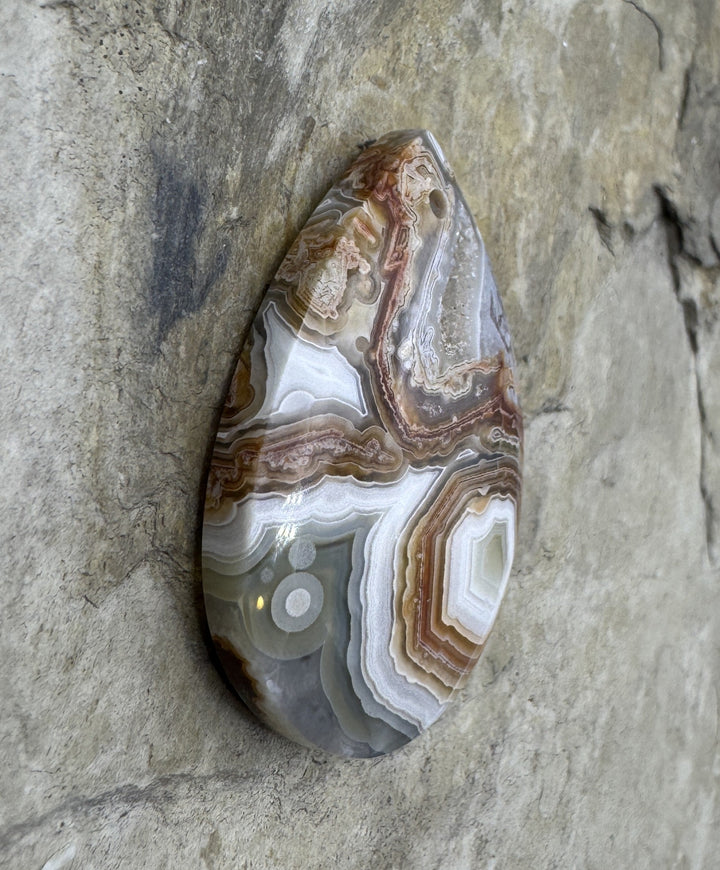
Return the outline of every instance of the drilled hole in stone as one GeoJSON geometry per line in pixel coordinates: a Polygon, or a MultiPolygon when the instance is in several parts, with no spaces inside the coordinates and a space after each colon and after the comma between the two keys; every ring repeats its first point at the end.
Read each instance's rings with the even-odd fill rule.
{"type": "Polygon", "coordinates": [[[444,218],[447,213],[447,200],[443,193],[438,189],[433,189],[429,196],[429,201],[430,207],[434,215],[439,219],[444,218]]]}

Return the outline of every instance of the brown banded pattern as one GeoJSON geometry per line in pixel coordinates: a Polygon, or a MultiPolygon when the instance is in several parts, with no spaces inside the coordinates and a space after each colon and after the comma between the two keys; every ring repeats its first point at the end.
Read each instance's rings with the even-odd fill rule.
{"type": "Polygon", "coordinates": [[[438,144],[427,131],[405,131],[387,135],[366,149],[315,210],[288,253],[263,300],[242,351],[223,410],[209,474],[203,534],[203,578],[207,617],[224,668],[239,693],[267,724],[295,740],[348,756],[375,756],[397,748],[428,727],[467,678],[486,641],[508,581],[515,544],[521,487],[522,427],[510,338],[483,241],[438,144]]]}

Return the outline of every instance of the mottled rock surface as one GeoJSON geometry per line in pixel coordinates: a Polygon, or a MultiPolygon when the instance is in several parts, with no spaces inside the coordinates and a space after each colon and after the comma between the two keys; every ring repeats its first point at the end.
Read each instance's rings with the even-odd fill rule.
{"type": "Polygon", "coordinates": [[[712,867],[720,847],[718,708],[720,597],[720,10],[715,0],[522,0],[387,2],[135,2],[26,0],[0,8],[0,315],[2,631],[0,635],[0,866],[11,868],[162,867],[252,868],[712,867]],[[431,128],[443,144],[487,244],[514,337],[527,426],[524,501],[516,568],[493,634],[462,699],[434,728],[395,754],[375,762],[339,760],[295,746],[261,727],[235,699],[212,662],[204,629],[198,559],[199,511],[211,441],[236,354],[266,285],[310,211],[367,140],[391,129],[431,128]]]}

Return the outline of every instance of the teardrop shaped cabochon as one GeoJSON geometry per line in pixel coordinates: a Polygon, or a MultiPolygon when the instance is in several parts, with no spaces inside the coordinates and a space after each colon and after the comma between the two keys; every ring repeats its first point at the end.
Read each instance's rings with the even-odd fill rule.
{"type": "Polygon", "coordinates": [[[232,379],[215,445],[207,490],[203,536],[203,577],[207,619],[221,662],[238,693],[267,724],[292,739],[345,756],[376,756],[400,747],[434,722],[466,679],[483,648],[506,587],[514,552],[521,485],[522,431],[510,337],[483,241],[434,136],[422,130],[387,134],[365,150],[315,210],[288,253],[261,304],[232,379]]]}

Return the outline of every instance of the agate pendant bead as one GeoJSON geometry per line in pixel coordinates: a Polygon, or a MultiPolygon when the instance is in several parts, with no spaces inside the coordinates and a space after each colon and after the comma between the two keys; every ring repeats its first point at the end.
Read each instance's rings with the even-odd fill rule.
{"type": "Polygon", "coordinates": [[[270,727],[299,742],[345,756],[376,756],[403,745],[432,724],[465,681],[482,650],[504,593],[514,553],[521,484],[522,420],[516,394],[511,341],[484,244],[442,152],[429,132],[407,131],[387,135],[366,149],[313,213],[289,251],[260,306],[231,383],[216,440],[207,489],[203,538],[203,585],[208,623],[221,662],[239,695],[270,727]]]}

